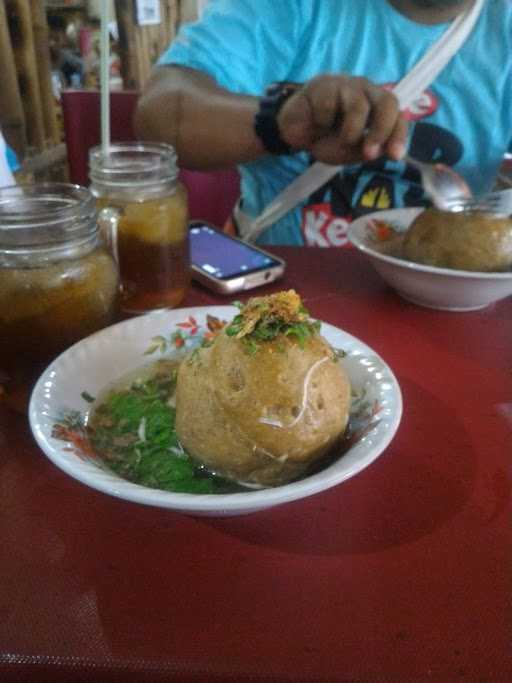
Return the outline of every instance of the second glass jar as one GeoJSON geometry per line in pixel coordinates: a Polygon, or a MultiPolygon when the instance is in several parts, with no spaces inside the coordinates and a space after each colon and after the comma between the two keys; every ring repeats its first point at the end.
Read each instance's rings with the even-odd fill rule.
{"type": "Polygon", "coordinates": [[[178,180],[177,159],[173,147],[160,143],[114,143],[106,151],[99,147],[91,149],[89,158],[91,189],[100,210],[100,221],[109,231],[118,260],[121,280],[121,306],[126,313],[138,313],[153,309],[176,307],[182,302],[190,284],[188,228],[188,207],[186,190],[178,180]]]}
{"type": "Polygon", "coordinates": [[[89,335],[113,323],[118,316],[118,269],[110,253],[103,244],[98,231],[97,214],[94,199],[86,188],[64,183],[41,183],[0,188],[0,400],[22,411],[26,410],[33,384],[46,365],[69,346],[89,335]]]}

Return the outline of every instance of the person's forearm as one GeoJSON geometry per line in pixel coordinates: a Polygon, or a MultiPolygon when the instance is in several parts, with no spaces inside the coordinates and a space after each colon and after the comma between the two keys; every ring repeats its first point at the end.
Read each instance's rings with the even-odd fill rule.
{"type": "Polygon", "coordinates": [[[258,105],[258,98],[233,94],[221,88],[208,76],[195,70],[164,66],[157,68],[140,99],[135,118],[136,133],[141,139],[171,143],[177,151],[180,166],[192,169],[209,169],[226,167],[256,159],[265,153],[263,146],[254,132],[253,121],[258,105]]]}

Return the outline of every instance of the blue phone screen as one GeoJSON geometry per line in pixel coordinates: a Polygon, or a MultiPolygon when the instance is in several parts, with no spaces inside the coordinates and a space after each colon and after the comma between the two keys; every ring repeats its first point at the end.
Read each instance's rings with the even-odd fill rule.
{"type": "Polygon", "coordinates": [[[224,234],[205,225],[191,227],[189,232],[192,264],[208,274],[221,279],[227,279],[248,274],[255,271],[279,265],[278,261],[248,245],[237,241],[224,234]]]}

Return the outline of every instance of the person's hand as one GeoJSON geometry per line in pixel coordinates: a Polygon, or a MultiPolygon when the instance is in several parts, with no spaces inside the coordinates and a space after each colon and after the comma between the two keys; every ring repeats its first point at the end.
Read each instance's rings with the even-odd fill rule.
{"type": "Polygon", "coordinates": [[[384,154],[397,161],[404,155],[407,132],[407,122],[400,114],[397,100],[393,94],[363,78],[338,75],[321,75],[309,81],[285,102],[278,115],[277,120],[282,139],[296,150],[307,150],[317,160],[328,164],[339,165],[374,160],[384,154]]]}

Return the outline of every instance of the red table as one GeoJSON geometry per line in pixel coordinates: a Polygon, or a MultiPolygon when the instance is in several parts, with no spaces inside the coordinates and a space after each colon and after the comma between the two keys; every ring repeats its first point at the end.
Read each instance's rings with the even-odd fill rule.
{"type": "MultiPolygon", "coordinates": [[[[277,249],[289,262],[286,280],[265,290],[295,287],[303,296],[312,314],[362,339],[382,355],[395,371],[404,395],[404,416],[398,433],[384,454],[362,473],[327,492],[261,513],[233,518],[196,518],[111,498],[82,485],[57,469],[37,448],[24,417],[0,410],[0,681],[142,683],[150,681],[362,681],[372,683],[434,681],[512,681],[510,591],[511,587],[512,298],[474,314],[444,313],[409,305],[387,288],[365,260],[354,250],[277,249]]],[[[189,306],[220,302],[204,290],[193,289],[185,302],[189,306]]]]}

